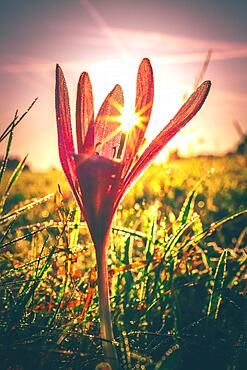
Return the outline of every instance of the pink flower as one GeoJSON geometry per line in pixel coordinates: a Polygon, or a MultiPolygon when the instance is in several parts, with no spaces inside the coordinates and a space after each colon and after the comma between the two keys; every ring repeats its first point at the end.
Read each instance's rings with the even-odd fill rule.
{"type": "Polygon", "coordinates": [[[209,91],[211,83],[206,81],[196,90],[181,108],[175,116],[151,143],[138,158],[151,113],[153,101],[153,71],[149,60],[144,58],[141,63],[138,71],[137,80],[135,111],[139,116],[139,123],[135,125],[126,133],[121,131],[120,112],[124,104],[123,92],[120,86],[116,85],[106,98],[99,111],[98,115],[94,119],[93,97],[91,83],[87,72],[81,74],[78,84],[76,110],[76,130],[78,154],[76,154],[72,134],[68,92],[62,69],[57,65],[56,73],[56,110],[58,134],[59,153],[61,162],[64,172],[87,223],[96,248],[102,248],[109,232],[113,217],[121,200],[129,188],[175,134],[189,122],[203,105],[209,91]]]}
{"type": "Polygon", "coordinates": [[[99,311],[102,341],[105,358],[110,364],[113,369],[120,369],[115,347],[110,312],[108,277],[106,252],[109,233],[113,217],[121,200],[130,187],[176,133],[189,122],[202,106],[208,94],[211,83],[206,81],[191,95],[175,116],[142,153],[140,149],[143,143],[145,134],[150,118],[153,101],[153,74],[151,65],[149,60],[145,58],[141,63],[138,71],[137,80],[135,111],[139,120],[126,132],[122,126],[120,116],[124,103],[123,93],[120,86],[116,85],[106,98],[99,111],[98,115],[94,118],[93,96],[91,84],[88,74],[84,72],[80,77],[78,84],[76,110],[76,132],[78,153],[76,153],[72,134],[68,91],[62,70],[58,65],[56,71],[56,111],[60,160],[65,174],[75,197],[88,225],[90,233],[96,249],[99,299],[99,311]]]}

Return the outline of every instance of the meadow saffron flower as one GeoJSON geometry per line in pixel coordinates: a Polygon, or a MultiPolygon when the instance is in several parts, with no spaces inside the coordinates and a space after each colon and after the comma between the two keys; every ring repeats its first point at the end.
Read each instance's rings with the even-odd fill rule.
{"type": "Polygon", "coordinates": [[[119,204],[129,188],[178,131],[190,121],[202,106],[210,89],[210,81],[203,82],[184,104],[172,120],[168,123],[147,148],[143,152],[142,147],[152,108],[154,90],[152,68],[149,60],[145,58],[140,64],[137,76],[135,110],[133,116],[133,125],[127,130],[125,129],[124,114],[124,99],[121,87],[117,84],[106,98],[95,119],[92,88],[88,73],[82,72],[78,83],[76,109],[76,122],[77,152],[76,152],[72,135],[69,101],[67,86],[61,69],[57,64],[56,73],[56,111],[59,152],[61,164],[76,200],[86,220],[96,251],[98,276],[101,334],[105,356],[114,369],[118,367],[115,350],[112,344],[113,336],[110,315],[108,279],[106,258],[107,242],[113,218],[119,204]]]}

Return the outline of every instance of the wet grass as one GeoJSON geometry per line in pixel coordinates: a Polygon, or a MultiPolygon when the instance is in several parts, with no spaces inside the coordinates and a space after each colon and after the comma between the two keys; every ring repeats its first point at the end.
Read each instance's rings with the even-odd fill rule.
{"type": "MultiPolygon", "coordinates": [[[[220,158],[202,158],[181,160],[152,166],[133,188],[120,207],[114,221],[110,243],[108,264],[110,277],[111,303],[117,351],[123,369],[206,370],[210,369],[245,370],[247,361],[246,274],[246,164],[244,156],[237,155],[220,158]]],[[[1,369],[85,369],[104,368],[100,364],[104,361],[99,332],[97,277],[94,248],[88,234],[87,228],[73,199],[62,173],[58,171],[40,174],[23,171],[24,160],[12,173],[1,169],[0,260],[0,349],[1,369]]],[[[8,133],[7,158],[11,143],[12,128],[8,133]]]]}

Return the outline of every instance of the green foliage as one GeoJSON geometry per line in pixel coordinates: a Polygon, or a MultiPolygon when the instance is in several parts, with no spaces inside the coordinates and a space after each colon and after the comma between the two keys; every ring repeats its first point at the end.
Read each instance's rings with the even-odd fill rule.
{"type": "Polygon", "coordinates": [[[218,315],[219,307],[221,302],[223,286],[226,275],[227,250],[224,250],[221,255],[217,266],[216,271],[214,276],[212,293],[211,294],[208,308],[207,313],[208,317],[212,318],[217,319],[218,315]]]}
{"type": "MultiPolygon", "coordinates": [[[[247,213],[243,206],[243,186],[247,171],[241,167],[242,159],[238,156],[234,158],[209,159],[180,161],[169,164],[169,174],[167,164],[153,165],[149,171],[133,189],[120,208],[114,222],[109,253],[109,269],[113,322],[118,354],[123,369],[202,370],[244,370],[247,362],[246,275],[246,228],[244,222],[247,213]],[[232,196],[233,186],[238,192],[239,196],[232,207],[232,196]],[[216,175],[208,175],[211,166],[216,168],[216,175]],[[193,165],[193,176],[187,176],[190,172],[193,165]],[[218,205],[219,193],[222,204],[218,205]]],[[[0,172],[2,204],[0,219],[0,349],[1,369],[53,369],[94,369],[97,364],[104,361],[99,333],[98,302],[94,248],[88,234],[87,228],[61,174],[55,171],[45,174],[22,173],[23,160],[12,174],[5,170],[10,150],[14,126],[18,120],[14,120],[0,137],[8,138],[6,151],[0,172]],[[24,199],[19,202],[18,193],[24,199]],[[60,185],[57,193],[58,175],[60,185]]]]}

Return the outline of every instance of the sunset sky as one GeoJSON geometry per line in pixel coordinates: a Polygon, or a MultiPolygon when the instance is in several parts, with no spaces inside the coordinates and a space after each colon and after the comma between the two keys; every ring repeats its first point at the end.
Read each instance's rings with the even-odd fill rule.
{"type": "MultiPolygon", "coordinates": [[[[11,154],[21,158],[29,154],[28,162],[35,170],[43,170],[52,166],[59,166],[54,105],[55,66],[58,62],[64,71],[70,94],[72,118],[74,118],[76,87],[81,71],[89,72],[93,87],[96,113],[106,95],[116,83],[120,83],[124,91],[126,104],[134,104],[136,75],[138,66],[143,57],[148,57],[153,65],[155,84],[155,98],[153,112],[148,133],[149,141],[167,123],[182,103],[183,95],[186,91],[191,91],[196,75],[200,72],[208,50],[213,49],[212,57],[204,78],[212,80],[213,86],[205,105],[196,117],[170,144],[169,148],[178,147],[181,154],[212,153],[222,153],[233,149],[240,138],[232,122],[236,119],[247,133],[247,1],[157,0],[150,1],[132,0],[80,0],[0,0],[0,133],[11,120],[17,108],[22,113],[37,96],[37,102],[28,116],[16,130],[11,154]]],[[[6,142],[0,145],[0,155],[4,152],[6,142]]]]}

